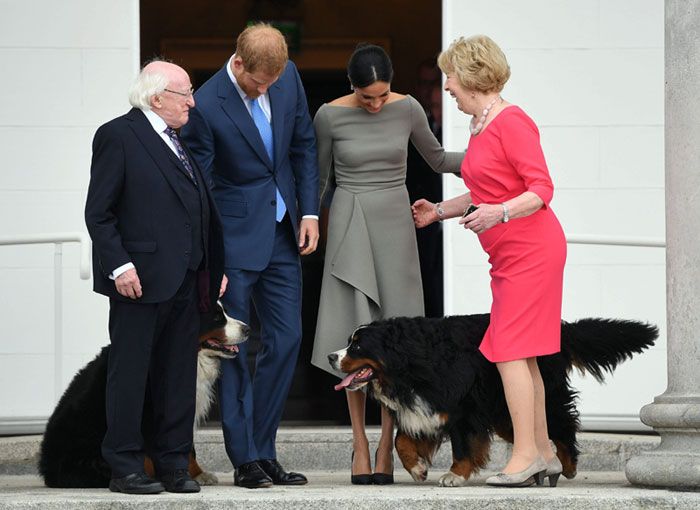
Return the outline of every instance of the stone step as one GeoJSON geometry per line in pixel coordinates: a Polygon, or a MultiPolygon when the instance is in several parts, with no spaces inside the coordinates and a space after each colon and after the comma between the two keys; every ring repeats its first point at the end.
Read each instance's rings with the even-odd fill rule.
{"type": "MultiPolygon", "coordinates": [[[[278,459],[284,466],[297,471],[335,471],[346,472],[349,468],[352,445],[352,435],[349,427],[287,427],[279,430],[277,442],[278,459]]],[[[580,433],[578,437],[581,453],[578,466],[580,471],[622,471],[629,457],[641,451],[654,448],[660,442],[656,435],[595,433],[580,433]]],[[[36,464],[41,438],[40,434],[35,436],[0,437],[0,475],[36,474],[36,464]]],[[[225,472],[233,469],[226,455],[221,430],[214,427],[196,431],[195,441],[199,463],[208,471],[225,472]]],[[[487,468],[493,470],[503,466],[509,453],[508,446],[499,439],[495,439],[491,449],[491,460],[487,468]]],[[[434,463],[433,473],[447,470],[451,463],[450,445],[447,441],[439,451],[434,463]]],[[[372,453],[379,438],[379,428],[370,426],[368,433],[372,453]]]]}
{"type": "Polygon", "coordinates": [[[267,489],[250,490],[232,486],[231,472],[218,474],[221,481],[220,485],[203,487],[201,493],[182,495],[164,493],[153,496],[136,496],[111,493],[105,489],[58,490],[45,488],[37,475],[0,476],[0,510],[104,510],[117,508],[127,510],[215,510],[237,508],[248,510],[284,509],[289,510],[363,510],[367,509],[388,510],[404,509],[419,510],[437,509],[446,510],[473,508],[512,510],[535,510],[564,508],[568,510],[651,509],[696,510],[700,507],[700,493],[645,489],[629,486],[621,472],[582,472],[573,480],[561,480],[556,488],[537,487],[511,489],[487,487],[482,481],[488,473],[472,478],[467,486],[458,488],[441,488],[436,485],[436,475],[421,484],[414,483],[406,473],[397,473],[396,484],[389,486],[353,486],[349,482],[347,469],[340,472],[307,472],[310,481],[308,485],[299,487],[274,487],[267,489]]]}

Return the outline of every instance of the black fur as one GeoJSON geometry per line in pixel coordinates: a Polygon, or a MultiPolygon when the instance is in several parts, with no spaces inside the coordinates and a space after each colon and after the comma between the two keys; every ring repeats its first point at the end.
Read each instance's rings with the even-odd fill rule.
{"type": "MultiPolygon", "coordinates": [[[[375,322],[356,331],[338,363],[340,368],[349,373],[365,366],[373,367],[372,379],[368,386],[369,394],[392,408],[397,419],[398,435],[407,434],[418,440],[440,441],[451,438],[455,463],[467,459],[469,463],[468,473],[478,470],[488,460],[488,446],[493,432],[512,442],[512,427],[497,367],[484,358],[478,348],[489,323],[489,314],[447,317],[442,319],[422,318],[397,318],[375,322]],[[417,396],[428,406],[431,413],[445,417],[445,423],[433,430],[411,431],[402,420],[402,411],[419,407],[417,396]]],[[[579,419],[575,404],[576,392],[570,386],[569,376],[572,366],[587,371],[600,381],[606,372],[612,372],[619,363],[652,345],[659,334],[656,326],[630,321],[599,319],[585,319],[572,323],[562,322],[561,353],[539,357],[538,361],[545,385],[547,418],[550,437],[555,442],[567,476],[574,476],[578,454],[576,432],[579,427],[579,419]]],[[[410,470],[411,462],[402,458],[405,467],[410,470]]]]}
{"type": "Polygon", "coordinates": [[[110,347],[106,346],[100,352],[98,356],[77,373],[64,393],[48,421],[41,446],[39,465],[39,471],[48,487],[95,488],[107,487],[111,476],[110,468],[101,456],[100,447],[106,431],[105,392],[108,354],[110,347]]]}

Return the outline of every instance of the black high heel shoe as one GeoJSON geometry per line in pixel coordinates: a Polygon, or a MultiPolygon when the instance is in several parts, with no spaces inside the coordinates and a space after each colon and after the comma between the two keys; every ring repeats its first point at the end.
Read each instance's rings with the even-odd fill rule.
{"type": "Polygon", "coordinates": [[[352,466],[354,459],[354,450],[351,456],[351,483],[357,485],[371,485],[373,482],[373,474],[352,474],[352,466]]]}
{"type": "MultiPolygon", "coordinates": [[[[371,475],[373,483],[377,485],[389,485],[394,483],[393,466],[394,468],[393,454],[392,450],[391,457],[391,464],[392,474],[380,473],[376,472],[371,475]]],[[[377,460],[378,448],[375,452],[375,468],[377,464],[377,460]]]]}

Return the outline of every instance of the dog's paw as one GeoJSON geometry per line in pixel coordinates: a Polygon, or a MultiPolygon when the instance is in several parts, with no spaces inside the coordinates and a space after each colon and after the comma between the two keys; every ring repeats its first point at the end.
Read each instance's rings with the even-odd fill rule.
{"type": "Polygon", "coordinates": [[[218,478],[214,473],[204,471],[194,479],[201,485],[214,485],[218,484],[218,478]]]}
{"type": "Polygon", "coordinates": [[[574,467],[569,467],[568,469],[566,468],[563,469],[563,474],[565,478],[569,479],[573,479],[577,474],[577,469],[574,467]]]}
{"type": "Polygon", "coordinates": [[[463,486],[467,484],[467,480],[462,476],[456,474],[449,471],[441,476],[438,482],[438,486],[445,487],[459,487],[463,486]]]}
{"type": "Polygon", "coordinates": [[[422,482],[427,479],[428,469],[428,463],[423,459],[419,459],[417,463],[409,471],[409,472],[415,482],[422,482]]]}

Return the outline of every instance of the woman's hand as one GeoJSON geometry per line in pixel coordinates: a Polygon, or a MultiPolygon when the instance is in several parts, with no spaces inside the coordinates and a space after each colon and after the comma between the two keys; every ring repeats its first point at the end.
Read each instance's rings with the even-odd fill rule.
{"type": "Polygon", "coordinates": [[[424,199],[418,199],[411,207],[414,221],[416,228],[423,228],[439,220],[436,209],[435,204],[424,199]]]}
{"type": "Polygon", "coordinates": [[[497,224],[502,222],[503,216],[503,207],[499,204],[480,204],[477,209],[477,210],[465,217],[459,219],[459,223],[464,225],[464,229],[471,229],[474,233],[479,234],[491,228],[497,224]]]}

